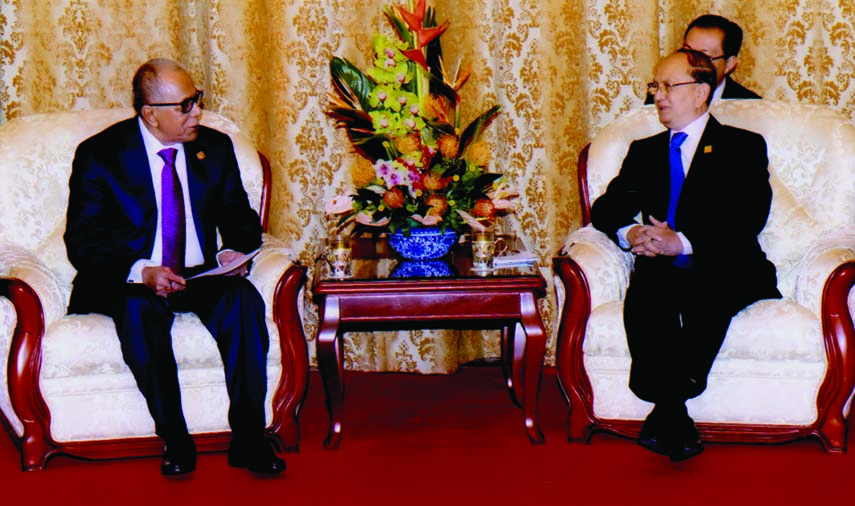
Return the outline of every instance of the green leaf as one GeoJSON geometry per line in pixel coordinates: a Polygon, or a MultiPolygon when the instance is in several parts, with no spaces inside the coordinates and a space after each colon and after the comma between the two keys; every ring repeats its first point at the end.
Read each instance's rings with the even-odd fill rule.
{"type": "MultiPolygon", "coordinates": [[[[440,68],[440,61],[442,57],[441,36],[438,36],[426,45],[426,61],[432,78],[441,82],[442,80],[440,68]]],[[[426,13],[423,23],[424,27],[429,28],[437,26],[435,9],[432,7],[428,7],[426,13]]],[[[433,92],[433,84],[431,86],[433,92]]]]}
{"type": "Polygon", "coordinates": [[[426,125],[434,131],[443,134],[452,135],[456,134],[455,130],[453,126],[447,123],[436,121],[429,120],[425,120],[426,125]]]}
{"type": "Polygon", "coordinates": [[[355,150],[373,163],[381,159],[389,159],[389,154],[386,146],[391,144],[389,137],[384,134],[369,135],[353,130],[348,130],[348,135],[355,150]]]}
{"type": "Polygon", "coordinates": [[[411,47],[413,47],[413,43],[412,36],[405,22],[393,13],[390,7],[384,8],[384,13],[401,40],[402,40],[411,47]]]}
{"type": "Polygon", "coordinates": [[[500,174],[490,173],[486,173],[481,175],[473,182],[472,187],[473,189],[470,195],[473,199],[482,197],[486,195],[488,189],[490,188],[494,181],[502,177],[500,174]]]}
{"type": "Polygon", "coordinates": [[[356,189],[357,194],[357,198],[364,202],[368,202],[376,204],[382,200],[382,195],[370,190],[363,188],[356,189]]]}
{"type": "Polygon", "coordinates": [[[333,57],[330,62],[330,71],[333,83],[338,93],[343,99],[348,100],[348,90],[359,102],[362,109],[367,111],[371,109],[369,102],[371,92],[376,85],[370,78],[361,71],[352,63],[346,59],[338,57],[333,57]]]}
{"type": "Polygon", "coordinates": [[[493,118],[497,115],[501,108],[499,105],[494,105],[474,120],[466,127],[461,135],[459,152],[463,152],[468,146],[472,142],[478,139],[483,131],[493,118]]]}
{"type": "Polygon", "coordinates": [[[459,101],[459,97],[456,91],[444,81],[439,70],[439,65],[437,61],[435,72],[433,67],[431,67],[431,72],[429,75],[430,94],[446,97],[451,103],[456,105],[459,101]]]}

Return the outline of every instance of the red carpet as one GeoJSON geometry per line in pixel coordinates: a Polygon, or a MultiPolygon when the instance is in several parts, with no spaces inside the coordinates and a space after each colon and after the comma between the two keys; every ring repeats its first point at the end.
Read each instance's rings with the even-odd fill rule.
{"type": "Polygon", "coordinates": [[[855,472],[855,456],[824,454],[818,442],[807,441],[781,445],[708,445],[705,454],[678,465],[620,438],[597,434],[589,445],[566,442],[566,406],[558,390],[554,370],[546,369],[540,389],[539,420],[547,444],[532,446],[525,435],[521,411],[511,403],[498,367],[467,367],[450,376],[347,372],[343,438],[338,451],[321,449],[328,427],[320,376],[313,370],[307,403],[301,417],[302,435],[301,452],[284,455],[289,469],[280,477],[263,479],[227,466],[224,453],[200,455],[196,473],[183,480],[168,480],[159,475],[159,458],[94,462],[55,457],[44,472],[21,473],[17,451],[7,437],[0,437],[0,495],[4,505],[63,503],[95,505],[176,504],[316,504],[379,505],[476,504],[677,505],[807,505],[827,501],[849,504],[851,493],[847,486],[855,472]]]}

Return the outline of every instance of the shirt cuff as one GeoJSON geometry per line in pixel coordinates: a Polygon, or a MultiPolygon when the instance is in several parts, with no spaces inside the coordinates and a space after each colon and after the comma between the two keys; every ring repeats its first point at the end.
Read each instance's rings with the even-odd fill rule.
{"type": "Polygon", "coordinates": [[[143,283],[142,275],[142,271],[145,267],[156,266],[156,263],[148,259],[141,259],[134,263],[127,278],[128,283],[143,283]]]}
{"type": "Polygon", "coordinates": [[[641,225],[637,223],[632,224],[622,228],[617,231],[617,235],[619,240],[619,245],[622,249],[626,251],[630,249],[631,245],[627,237],[630,230],[635,227],[641,225]]]}
{"type": "Polygon", "coordinates": [[[682,254],[687,255],[693,255],[693,249],[691,244],[689,240],[685,236],[682,232],[676,232],[683,246],[683,250],[682,254]]]}

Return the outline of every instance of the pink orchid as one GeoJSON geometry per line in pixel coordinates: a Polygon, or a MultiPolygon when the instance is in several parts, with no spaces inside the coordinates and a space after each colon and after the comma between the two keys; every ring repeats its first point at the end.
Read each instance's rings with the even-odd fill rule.
{"type": "Polygon", "coordinates": [[[442,221],[441,216],[433,214],[428,214],[427,216],[423,217],[419,215],[412,215],[411,218],[425,226],[433,226],[437,224],[442,221]]]}
{"type": "Polygon", "coordinates": [[[364,225],[369,226],[381,227],[387,225],[391,220],[387,217],[375,222],[374,223],[373,218],[370,213],[364,212],[359,212],[355,217],[355,221],[360,224],[364,225]]]}
{"type": "Polygon", "coordinates": [[[325,210],[327,214],[335,215],[344,214],[353,210],[353,201],[350,193],[345,195],[338,195],[325,204],[325,210]]]}
{"type": "Polygon", "coordinates": [[[463,211],[458,209],[457,212],[472,229],[474,231],[483,231],[487,228],[475,218],[469,214],[463,211]]]}
{"type": "Polygon", "coordinates": [[[503,180],[495,186],[493,190],[487,193],[487,197],[494,201],[494,202],[501,199],[507,199],[517,197],[519,196],[519,192],[506,181],[503,180]]]}
{"type": "Polygon", "coordinates": [[[513,208],[515,205],[515,203],[507,199],[497,199],[492,201],[496,210],[507,210],[513,208]]]}

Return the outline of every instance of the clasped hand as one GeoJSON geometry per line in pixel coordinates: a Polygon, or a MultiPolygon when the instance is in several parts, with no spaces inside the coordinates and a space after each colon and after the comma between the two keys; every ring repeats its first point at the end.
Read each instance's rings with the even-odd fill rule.
{"type": "Polygon", "coordinates": [[[669,256],[675,256],[683,253],[683,244],[676,232],[670,228],[667,222],[660,222],[651,216],[650,218],[653,225],[638,225],[629,230],[627,234],[627,238],[630,243],[632,253],[639,255],[651,257],[662,255],[669,256]]]}
{"type": "Polygon", "coordinates": [[[152,266],[143,268],[142,273],[143,283],[153,290],[158,296],[165,297],[175,292],[182,291],[186,288],[186,282],[184,278],[173,273],[170,268],[159,266],[152,266]]]}

